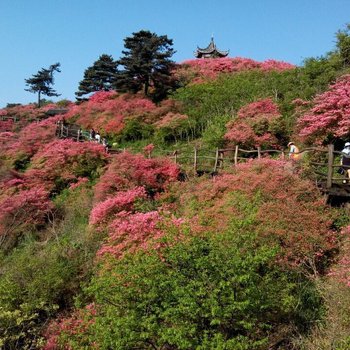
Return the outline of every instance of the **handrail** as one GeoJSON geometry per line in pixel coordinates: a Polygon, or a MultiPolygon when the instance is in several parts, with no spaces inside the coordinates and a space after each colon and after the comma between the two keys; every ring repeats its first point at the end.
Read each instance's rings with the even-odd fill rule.
{"type": "MultiPolygon", "coordinates": [[[[173,159],[176,164],[181,160],[193,160],[193,171],[198,174],[198,160],[204,160],[213,161],[213,173],[216,173],[219,168],[223,168],[224,164],[228,161],[233,162],[234,166],[238,165],[239,161],[250,159],[251,157],[240,156],[239,153],[252,154],[257,154],[258,159],[264,154],[276,153],[281,155],[283,160],[287,154],[290,154],[288,150],[272,149],[261,150],[259,147],[256,149],[247,149],[239,148],[239,144],[234,147],[236,148],[216,148],[216,150],[203,150],[209,154],[215,154],[215,156],[199,154],[204,151],[194,146],[193,153],[187,151],[186,154],[181,154],[180,150],[162,150],[166,157],[173,159]],[[233,158],[224,155],[228,152],[233,152],[233,158]]],[[[327,173],[323,173],[314,168],[313,173],[322,177],[322,178],[326,178],[326,187],[328,191],[331,188],[333,183],[342,180],[347,180],[343,177],[338,178],[333,176],[334,169],[339,168],[350,169],[350,166],[338,164],[334,164],[335,159],[335,155],[342,155],[342,152],[333,150],[335,145],[331,144],[326,148],[314,147],[309,147],[292,154],[296,155],[308,152],[319,152],[327,154],[327,162],[315,162],[311,161],[310,164],[316,167],[327,167],[327,173]]],[[[62,123],[58,123],[56,133],[60,137],[71,138],[77,141],[83,141],[89,138],[89,133],[78,128],[70,128],[62,123]]],[[[120,149],[111,149],[109,154],[114,154],[124,152],[120,149]]],[[[189,166],[192,163],[186,162],[189,166]]]]}

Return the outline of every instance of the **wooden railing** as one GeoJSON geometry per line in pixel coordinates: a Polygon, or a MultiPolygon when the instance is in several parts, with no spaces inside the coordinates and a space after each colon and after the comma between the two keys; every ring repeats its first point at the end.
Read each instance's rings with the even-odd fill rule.
{"type": "Polygon", "coordinates": [[[14,116],[2,115],[1,117],[0,115],[0,120],[3,121],[7,121],[12,120],[14,122],[18,122],[19,120],[20,119],[16,116],[14,116]]]}
{"type": "MultiPolygon", "coordinates": [[[[270,155],[279,156],[280,159],[284,159],[289,158],[289,151],[285,150],[271,149],[263,150],[259,147],[256,149],[243,149],[237,145],[232,148],[216,148],[216,150],[205,150],[195,147],[193,149],[193,153],[189,152],[181,152],[180,150],[168,151],[164,150],[159,154],[169,158],[187,170],[192,169],[194,174],[207,173],[216,174],[220,169],[224,169],[227,164],[236,166],[240,163],[253,158],[261,158],[270,155]]],[[[296,153],[301,158],[308,154],[310,158],[307,163],[313,168],[312,171],[319,181],[322,182],[324,187],[329,190],[335,186],[344,185],[350,188],[348,178],[345,176],[335,175],[335,169],[344,168],[346,171],[350,166],[341,165],[339,157],[342,153],[334,150],[334,145],[331,144],[324,148],[316,147],[305,148],[296,153]],[[315,158],[322,158],[315,162],[315,158]],[[346,185],[342,183],[346,181],[346,185]]],[[[63,138],[70,138],[79,141],[86,141],[90,140],[90,136],[88,132],[81,130],[78,125],[65,125],[61,122],[57,123],[56,136],[63,138]]],[[[111,155],[122,153],[126,149],[108,149],[111,155]]]]}

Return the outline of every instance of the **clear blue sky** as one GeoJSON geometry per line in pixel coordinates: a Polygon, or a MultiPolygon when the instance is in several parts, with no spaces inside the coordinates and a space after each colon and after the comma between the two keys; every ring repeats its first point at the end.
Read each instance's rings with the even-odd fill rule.
{"type": "Polygon", "coordinates": [[[36,96],[24,90],[25,86],[24,79],[30,77],[43,67],[47,67],[56,62],[60,62],[62,72],[55,75],[55,89],[62,94],[59,99],[64,98],[74,100],[74,94],[86,68],[92,65],[102,53],[111,54],[115,59],[119,58],[123,49],[123,39],[142,29],[149,30],[159,35],[166,35],[174,41],[174,48],[177,52],[173,57],[177,63],[192,57],[196,46],[205,47],[213,34],[218,47],[222,50],[230,49],[230,57],[246,57],[261,61],[271,58],[301,65],[304,58],[320,56],[333,49],[335,44],[335,33],[350,21],[350,0],[122,0],[0,0],[0,107],[4,107],[7,103],[27,103],[36,101],[36,96]]]}

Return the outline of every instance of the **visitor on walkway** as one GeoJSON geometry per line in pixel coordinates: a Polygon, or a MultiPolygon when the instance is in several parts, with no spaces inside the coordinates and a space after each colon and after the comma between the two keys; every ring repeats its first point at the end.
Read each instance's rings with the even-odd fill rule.
{"type": "Polygon", "coordinates": [[[101,142],[101,137],[99,131],[96,131],[95,138],[96,142],[99,143],[101,142]]]}
{"type": "Polygon", "coordinates": [[[102,140],[102,144],[105,148],[106,152],[108,152],[108,143],[106,137],[103,137],[102,140]]]}
{"type": "Polygon", "coordinates": [[[293,143],[295,142],[289,142],[287,146],[289,147],[289,158],[295,160],[301,159],[300,158],[299,150],[298,147],[293,143]]]}
{"type": "MultiPolygon", "coordinates": [[[[342,151],[341,165],[343,166],[342,169],[344,170],[344,174],[349,180],[350,176],[350,142],[346,142],[342,151]]],[[[347,183],[348,180],[344,179],[343,182],[343,183],[347,183]]]]}
{"type": "Polygon", "coordinates": [[[90,131],[90,140],[95,140],[95,137],[96,133],[94,129],[92,128],[90,131]]]}

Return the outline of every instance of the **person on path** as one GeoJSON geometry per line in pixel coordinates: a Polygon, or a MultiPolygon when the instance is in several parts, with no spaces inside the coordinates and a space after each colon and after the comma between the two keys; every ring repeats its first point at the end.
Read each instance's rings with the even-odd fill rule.
{"type": "MultiPolygon", "coordinates": [[[[350,142],[346,142],[342,151],[341,165],[343,166],[342,168],[344,171],[345,175],[349,180],[350,176],[350,142]]],[[[349,181],[347,180],[343,180],[343,183],[347,183],[349,181]]]]}
{"type": "Polygon", "coordinates": [[[95,137],[96,133],[94,129],[92,128],[90,131],[90,138],[91,140],[95,140],[95,137]]]}
{"type": "Polygon", "coordinates": [[[289,158],[295,160],[301,159],[300,158],[299,150],[298,147],[293,143],[295,142],[289,142],[287,146],[289,147],[289,158]]]}
{"type": "Polygon", "coordinates": [[[98,130],[97,132],[96,130],[95,139],[97,143],[100,143],[101,141],[101,137],[98,130]]]}

